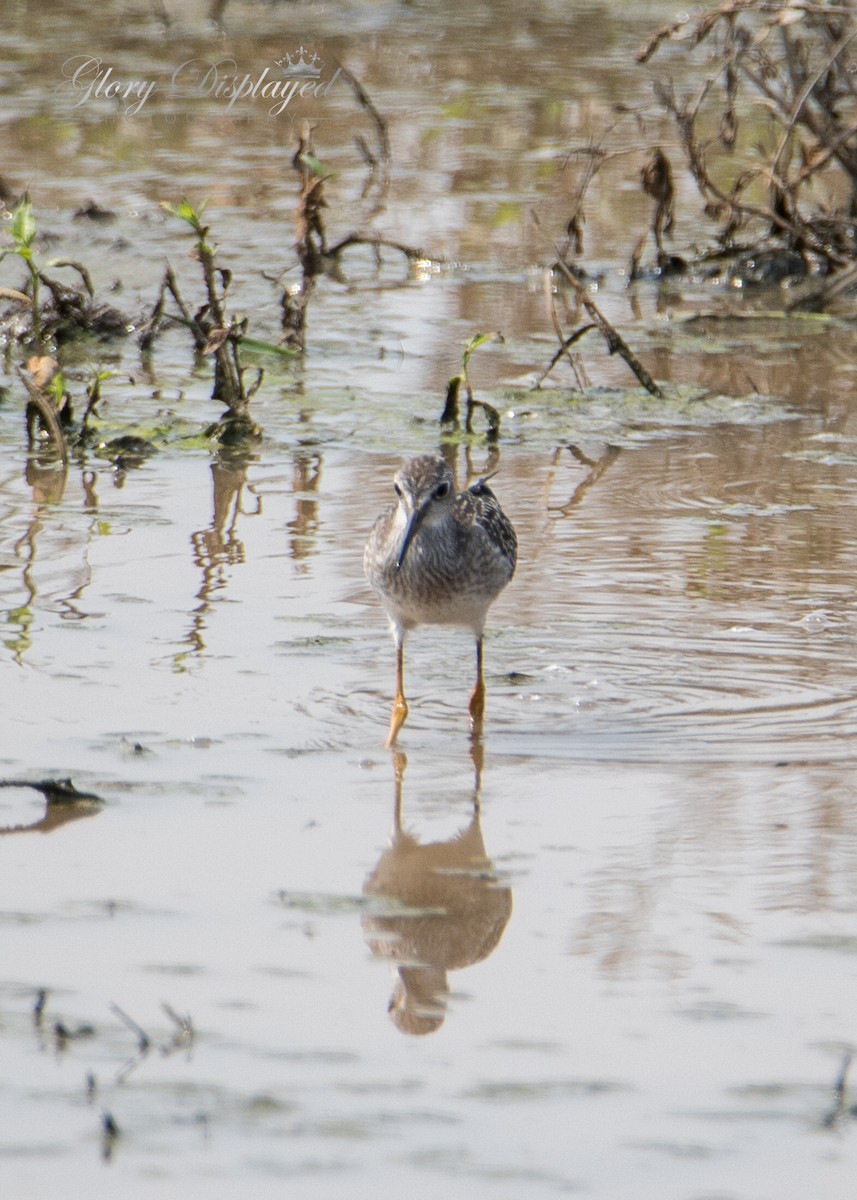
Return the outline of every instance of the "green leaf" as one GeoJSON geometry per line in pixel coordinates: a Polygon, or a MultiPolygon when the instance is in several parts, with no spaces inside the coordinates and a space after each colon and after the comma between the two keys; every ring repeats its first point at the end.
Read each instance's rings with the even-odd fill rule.
{"type": "Polygon", "coordinates": [[[298,161],[303,165],[308,168],[313,175],[322,180],[330,179],[335,177],[333,172],[327,171],[323,164],[313,153],[307,152],[303,152],[298,157],[298,161]]]}
{"type": "Polygon", "coordinates": [[[36,232],[36,223],[33,215],[31,202],[26,198],[16,206],[11,215],[10,233],[16,247],[17,252],[23,257],[30,258],[30,254],[24,254],[23,250],[28,250],[35,238],[36,232]]]}
{"type": "Polygon", "coordinates": [[[61,371],[57,371],[46,389],[47,393],[53,397],[57,409],[61,406],[66,387],[65,381],[61,371]]]}
{"type": "Polygon", "coordinates": [[[486,344],[497,342],[504,344],[504,339],[501,333],[495,331],[487,333],[479,333],[473,336],[466,345],[463,354],[463,366],[465,373],[469,362],[472,355],[477,349],[486,344]]]}
{"type": "Polygon", "coordinates": [[[285,358],[297,357],[300,352],[292,348],[279,345],[252,337],[242,336],[240,350],[263,355],[267,354],[285,358]]]}
{"type": "Polygon", "coordinates": [[[186,222],[196,231],[200,232],[202,214],[208,202],[207,198],[196,209],[184,196],[177,205],[167,201],[161,201],[160,206],[171,215],[186,222]]]}

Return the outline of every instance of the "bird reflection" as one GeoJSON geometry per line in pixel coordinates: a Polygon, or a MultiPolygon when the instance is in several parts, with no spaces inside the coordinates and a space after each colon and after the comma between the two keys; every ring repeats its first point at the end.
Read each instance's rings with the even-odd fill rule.
{"type": "Polygon", "coordinates": [[[448,841],[421,844],[417,836],[405,830],[402,823],[402,785],[407,760],[403,753],[394,752],[395,792],[393,832],[390,845],[363,886],[364,896],[378,898],[363,921],[364,934],[373,954],[389,957],[394,962],[396,979],[390,1003],[390,1016],[401,1032],[420,1036],[436,1031],[444,1022],[449,991],[448,971],[464,968],[488,958],[500,941],[512,911],[512,890],[499,884],[493,862],[487,856],[480,825],[479,795],[481,772],[481,745],[474,745],[476,775],[470,822],[448,841]]]}

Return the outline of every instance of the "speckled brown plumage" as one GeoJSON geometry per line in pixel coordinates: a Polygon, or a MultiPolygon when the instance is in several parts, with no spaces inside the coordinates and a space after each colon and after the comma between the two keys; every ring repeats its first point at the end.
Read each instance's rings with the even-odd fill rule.
{"type": "Polygon", "coordinates": [[[403,692],[403,645],[405,633],[421,624],[457,625],[470,629],[477,640],[477,682],[470,708],[474,730],[480,729],[485,696],[481,667],[483,629],[488,608],[513,577],[517,555],[516,532],[484,479],[459,494],[454,491],[452,471],[442,458],[424,455],[407,461],[393,479],[398,500],[376,520],[365,549],[364,566],[366,576],[389,616],[397,649],[397,692],[388,744],[393,744],[408,712],[403,692]]]}

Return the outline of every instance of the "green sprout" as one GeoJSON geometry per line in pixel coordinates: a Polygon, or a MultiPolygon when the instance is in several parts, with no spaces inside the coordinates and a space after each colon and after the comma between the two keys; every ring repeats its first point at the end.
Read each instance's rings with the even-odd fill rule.
{"type": "Polygon", "coordinates": [[[476,408],[483,408],[488,422],[487,439],[495,442],[499,434],[500,418],[498,411],[491,405],[475,398],[468,370],[471,359],[476,350],[485,345],[492,343],[504,344],[504,338],[499,332],[477,333],[468,341],[463,350],[461,371],[449,381],[444,408],[440,423],[458,430],[460,422],[459,400],[460,392],[464,390],[467,406],[465,422],[465,432],[469,435],[473,433],[473,414],[476,408]]]}
{"type": "Polygon", "coordinates": [[[55,259],[43,264],[38,263],[33,250],[37,229],[31,202],[25,198],[8,215],[8,231],[13,245],[0,250],[0,260],[12,254],[20,258],[26,265],[29,275],[29,295],[7,288],[0,289],[2,295],[28,304],[31,312],[31,328],[34,341],[41,347],[44,333],[40,301],[41,290],[44,285],[50,292],[60,314],[68,305],[69,289],[48,277],[44,271],[51,268],[72,268],[80,277],[86,294],[91,301],[94,293],[91,279],[87,270],[81,263],[70,260],[55,259]]]}
{"type": "Polygon", "coordinates": [[[37,340],[41,340],[41,326],[39,312],[39,299],[40,271],[35,262],[32,249],[37,230],[31,203],[26,197],[12,210],[9,227],[9,231],[13,244],[11,250],[5,248],[0,254],[0,260],[10,253],[15,254],[26,263],[30,277],[30,298],[33,334],[37,340]]]}

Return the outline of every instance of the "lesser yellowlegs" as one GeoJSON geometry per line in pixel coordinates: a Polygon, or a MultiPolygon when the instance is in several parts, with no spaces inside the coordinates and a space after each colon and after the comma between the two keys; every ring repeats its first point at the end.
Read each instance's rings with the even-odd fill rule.
{"type": "Polygon", "coordinates": [[[517,554],[517,541],[514,529],[484,478],[456,495],[452,472],[443,458],[427,455],[408,460],[394,477],[395,503],[376,520],[364,552],[364,571],[389,616],[396,648],[396,690],[387,745],[393,746],[409,712],[404,693],[404,639],[407,632],[422,624],[454,625],[470,629],[476,638],[477,677],[469,707],[472,731],[481,734],[485,701],[483,673],[483,632],[488,608],[513,577],[517,554]]]}

